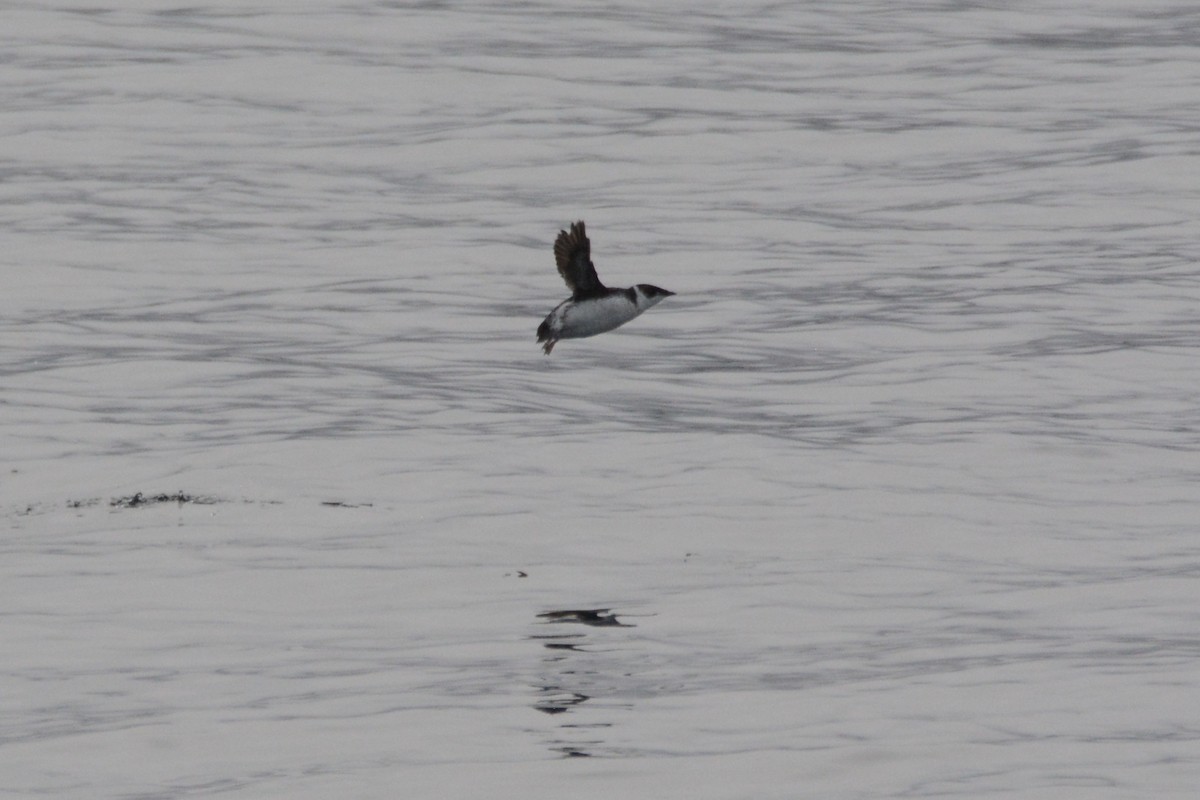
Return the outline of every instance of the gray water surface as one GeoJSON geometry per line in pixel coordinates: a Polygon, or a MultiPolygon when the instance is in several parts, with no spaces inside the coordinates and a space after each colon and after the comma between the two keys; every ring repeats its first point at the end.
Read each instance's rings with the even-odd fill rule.
{"type": "Polygon", "coordinates": [[[936,797],[1191,797],[1200,783],[1198,538],[1200,334],[1200,10],[1190,3],[671,3],[654,5],[545,3],[205,5],[16,3],[1,11],[0,226],[0,511],[0,794],[70,797],[936,797]],[[566,294],[550,251],[558,229],[586,218],[599,275],[610,286],[649,282],[679,293],[621,330],[540,353],[533,331],[566,294]]]}

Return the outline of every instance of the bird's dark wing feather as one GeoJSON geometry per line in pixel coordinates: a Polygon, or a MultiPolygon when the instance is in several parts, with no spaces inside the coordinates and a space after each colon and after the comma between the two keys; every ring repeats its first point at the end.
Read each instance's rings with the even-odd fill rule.
{"type": "Polygon", "coordinates": [[[586,234],[584,222],[579,221],[570,225],[570,233],[561,230],[553,246],[558,270],[576,300],[604,293],[606,289],[598,278],[593,264],[590,259],[590,242],[586,234]]]}

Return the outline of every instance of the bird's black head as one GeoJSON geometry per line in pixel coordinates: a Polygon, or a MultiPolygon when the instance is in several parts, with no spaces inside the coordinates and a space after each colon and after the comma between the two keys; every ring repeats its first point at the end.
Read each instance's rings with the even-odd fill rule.
{"type": "Polygon", "coordinates": [[[647,284],[638,284],[637,288],[644,297],[661,301],[667,297],[675,295],[672,291],[666,290],[656,286],[647,284]]]}

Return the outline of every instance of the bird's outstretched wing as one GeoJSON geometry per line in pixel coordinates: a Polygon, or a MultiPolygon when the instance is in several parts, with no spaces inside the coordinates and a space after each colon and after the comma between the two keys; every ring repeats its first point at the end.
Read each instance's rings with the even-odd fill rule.
{"type": "Polygon", "coordinates": [[[590,242],[586,234],[584,222],[579,221],[570,225],[570,233],[561,230],[553,246],[558,270],[567,285],[573,291],[573,299],[579,299],[604,293],[606,289],[598,278],[593,264],[590,259],[590,242]]]}

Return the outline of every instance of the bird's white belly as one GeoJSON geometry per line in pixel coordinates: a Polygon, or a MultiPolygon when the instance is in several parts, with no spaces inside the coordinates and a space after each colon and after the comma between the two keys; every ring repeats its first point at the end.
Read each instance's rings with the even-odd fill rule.
{"type": "Polygon", "coordinates": [[[578,338],[591,336],[614,329],[638,316],[642,312],[622,294],[567,306],[563,311],[562,338],[578,338]]]}

